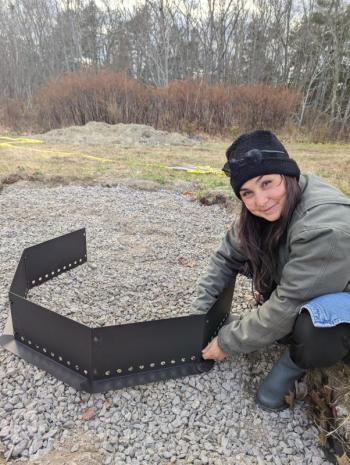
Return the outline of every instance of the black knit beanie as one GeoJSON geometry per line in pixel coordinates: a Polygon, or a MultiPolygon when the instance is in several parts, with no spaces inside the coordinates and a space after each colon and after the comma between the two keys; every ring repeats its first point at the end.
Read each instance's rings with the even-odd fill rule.
{"type": "Polygon", "coordinates": [[[230,176],[231,185],[238,198],[240,198],[239,192],[242,185],[248,180],[258,176],[269,174],[282,174],[296,177],[299,181],[300,171],[296,162],[290,158],[285,148],[275,135],[271,131],[265,130],[256,130],[256,131],[244,134],[237,138],[227,150],[226,155],[228,161],[222,169],[230,176]]]}

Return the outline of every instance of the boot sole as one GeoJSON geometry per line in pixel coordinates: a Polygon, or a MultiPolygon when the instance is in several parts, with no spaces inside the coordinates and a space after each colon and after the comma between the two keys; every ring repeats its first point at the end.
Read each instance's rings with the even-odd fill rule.
{"type": "Polygon", "coordinates": [[[268,407],[263,404],[257,399],[255,399],[256,405],[263,410],[271,413],[275,412],[279,412],[287,409],[288,407],[288,405],[287,404],[283,404],[283,405],[279,407],[273,408],[268,407]]]}

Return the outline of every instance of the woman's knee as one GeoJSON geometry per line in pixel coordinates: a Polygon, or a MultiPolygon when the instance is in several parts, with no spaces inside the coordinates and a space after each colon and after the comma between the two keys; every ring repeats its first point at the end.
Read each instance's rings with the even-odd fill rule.
{"type": "Polygon", "coordinates": [[[314,326],[308,311],[303,311],[297,318],[295,323],[290,351],[292,360],[300,367],[306,369],[330,366],[345,358],[349,352],[350,348],[350,325],[345,324],[341,324],[337,326],[326,328],[318,328],[314,326]]]}
{"type": "Polygon", "coordinates": [[[301,368],[305,368],[307,369],[313,367],[315,361],[314,358],[314,352],[313,333],[315,328],[313,324],[310,316],[308,312],[304,311],[297,317],[293,330],[292,339],[290,349],[290,353],[291,357],[295,364],[301,368]]]}
{"type": "Polygon", "coordinates": [[[297,344],[308,344],[313,341],[314,336],[317,328],[313,324],[311,317],[308,311],[303,310],[296,319],[294,326],[292,335],[293,341],[297,344]]]}

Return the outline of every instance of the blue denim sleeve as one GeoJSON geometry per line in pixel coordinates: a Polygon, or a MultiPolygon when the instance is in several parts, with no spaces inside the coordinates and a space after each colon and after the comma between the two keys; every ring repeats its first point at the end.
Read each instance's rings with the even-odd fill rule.
{"type": "Polygon", "coordinates": [[[350,324],[350,293],[346,292],[337,292],[339,293],[326,294],[315,298],[304,304],[300,311],[304,309],[308,311],[315,327],[332,327],[342,323],[346,323],[350,324]]]}

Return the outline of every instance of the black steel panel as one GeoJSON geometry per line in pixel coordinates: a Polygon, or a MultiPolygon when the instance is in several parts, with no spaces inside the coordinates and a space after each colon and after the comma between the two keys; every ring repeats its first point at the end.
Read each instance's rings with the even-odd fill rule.
{"type": "Polygon", "coordinates": [[[206,316],[206,330],[204,334],[204,345],[210,341],[214,337],[218,334],[219,329],[223,326],[230,312],[232,303],[232,299],[235,285],[235,277],[232,282],[226,287],[215,303],[207,313],[206,316]]]}
{"type": "Polygon", "coordinates": [[[10,294],[11,304],[13,328],[14,334],[16,339],[63,365],[83,375],[88,376],[91,363],[91,341],[92,329],[88,327],[47,309],[16,295],[10,294]]]}
{"type": "Polygon", "coordinates": [[[50,357],[14,339],[12,329],[12,323],[9,315],[5,328],[4,335],[0,336],[0,345],[7,350],[51,374],[62,381],[78,390],[82,390],[93,393],[104,392],[113,389],[118,389],[175,378],[204,373],[210,370],[213,366],[214,362],[210,361],[193,362],[171,367],[119,376],[109,377],[99,380],[91,381],[78,373],[58,363],[50,357]]]}
{"type": "Polygon", "coordinates": [[[28,248],[24,250],[23,256],[25,261],[26,273],[29,288],[39,285],[62,273],[70,270],[82,264],[87,261],[86,240],[85,228],[73,232],[28,248]]]}
{"type": "Polygon", "coordinates": [[[25,297],[28,289],[28,286],[25,267],[24,256],[24,252],[23,252],[20,260],[17,267],[12,283],[10,288],[10,292],[12,292],[22,296],[25,297]]]}
{"type": "Polygon", "coordinates": [[[93,329],[93,372],[94,378],[109,377],[115,375],[121,375],[150,370],[155,370],[185,363],[191,361],[199,361],[202,349],[205,314],[152,321],[116,326],[97,328],[93,329]]]}

